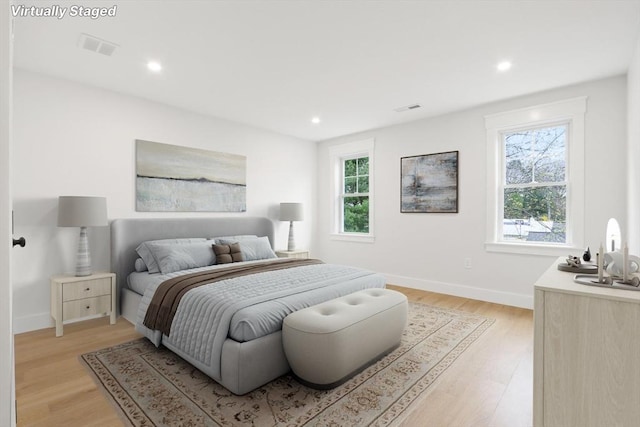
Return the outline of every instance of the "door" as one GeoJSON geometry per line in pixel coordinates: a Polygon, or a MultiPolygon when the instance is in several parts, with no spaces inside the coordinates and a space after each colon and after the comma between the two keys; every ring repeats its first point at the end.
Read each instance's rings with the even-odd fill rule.
{"type": "Polygon", "coordinates": [[[0,9],[0,182],[0,425],[7,426],[15,426],[15,392],[12,320],[12,303],[11,258],[12,245],[11,208],[11,173],[10,168],[12,84],[12,21],[9,4],[5,2],[0,9]]]}

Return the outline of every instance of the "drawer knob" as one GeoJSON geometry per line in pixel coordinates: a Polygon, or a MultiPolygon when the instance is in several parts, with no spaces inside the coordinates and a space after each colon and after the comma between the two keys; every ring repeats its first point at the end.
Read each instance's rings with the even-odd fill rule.
{"type": "Polygon", "coordinates": [[[84,290],[86,291],[90,291],[90,288],[89,287],[84,290]]]}
{"type": "Polygon", "coordinates": [[[86,306],[87,311],[89,308],[90,310],[90,306],[86,306]]]}

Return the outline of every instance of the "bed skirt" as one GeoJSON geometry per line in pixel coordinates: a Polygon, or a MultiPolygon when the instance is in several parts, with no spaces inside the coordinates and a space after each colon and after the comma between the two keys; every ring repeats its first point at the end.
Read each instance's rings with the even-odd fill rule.
{"type": "MultiPolygon", "coordinates": [[[[245,394],[289,372],[290,368],[282,347],[282,330],[254,340],[241,343],[228,338],[223,345],[221,361],[222,377],[219,383],[233,393],[239,395],[245,394]]],[[[138,307],[142,296],[127,288],[122,288],[120,306],[122,315],[126,320],[135,325],[138,312],[138,307]]],[[[171,349],[179,355],[178,351],[171,349]]]]}

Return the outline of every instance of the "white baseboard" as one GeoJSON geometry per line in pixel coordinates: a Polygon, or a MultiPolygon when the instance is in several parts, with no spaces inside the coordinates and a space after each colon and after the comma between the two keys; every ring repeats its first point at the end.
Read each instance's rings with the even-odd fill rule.
{"type": "MultiPolygon", "coordinates": [[[[55,327],[55,323],[51,317],[49,312],[39,314],[19,317],[13,319],[13,325],[14,335],[17,334],[55,327]]],[[[65,321],[64,325],[87,320],[104,317],[102,313],[81,318],[65,321]]]]}
{"type": "Polygon", "coordinates": [[[13,320],[13,333],[16,334],[42,329],[54,327],[55,325],[53,320],[49,312],[45,312],[43,313],[19,317],[15,317],[13,320]]]}
{"type": "Polygon", "coordinates": [[[529,309],[533,309],[533,296],[506,292],[457,284],[415,278],[388,274],[383,273],[389,284],[410,288],[439,293],[483,301],[512,306],[529,309]]]}

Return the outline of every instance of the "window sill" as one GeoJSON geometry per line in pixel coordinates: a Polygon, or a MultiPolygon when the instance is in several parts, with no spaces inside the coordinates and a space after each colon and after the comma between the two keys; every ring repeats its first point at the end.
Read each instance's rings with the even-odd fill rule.
{"type": "Polygon", "coordinates": [[[577,253],[576,256],[581,255],[585,248],[581,248],[569,245],[555,245],[533,244],[498,242],[487,242],[484,249],[488,252],[519,254],[532,255],[547,256],[551,257],[566,256],[573,253],[577,253]]]}
{"type": "Polygon", "coordinates": [[[330,240],[347,241],[363,243],[374,243],[375,239],[374,235],[366,234],[344,233],[335,233],[330,235],[330,240]]]}

